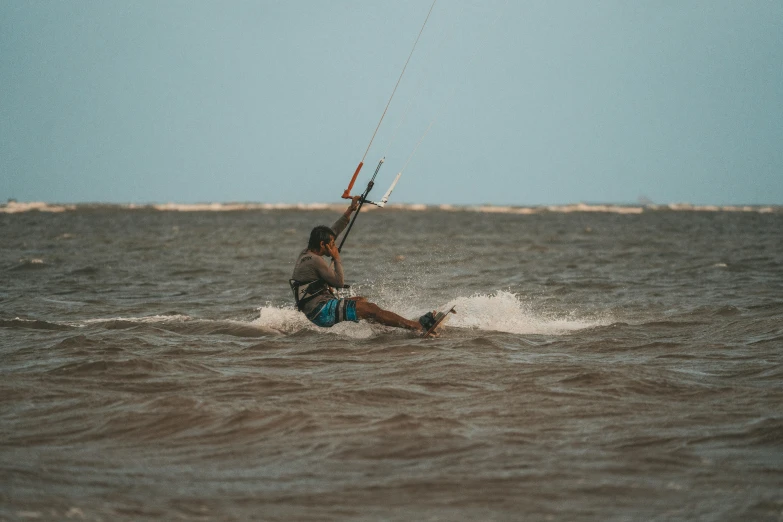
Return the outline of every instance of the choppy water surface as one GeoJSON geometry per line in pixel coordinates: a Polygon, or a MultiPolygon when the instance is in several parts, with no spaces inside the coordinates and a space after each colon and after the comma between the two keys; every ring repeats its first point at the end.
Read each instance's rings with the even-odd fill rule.
{"type": "Polygon", "coordinates": [[[58,213],[0,214],[0,372],[0,520],[783,520],[783,214],[779,212],[544,212],[525,214],[390,209],[362,214],[344,249],[345,274],[358,293],[409,317],[454,303],[459,312],[439,339],[425,341],[407,332],[360,323],[318,330],[291,307],[287,279],[313,225],[333,223],[338,209],[187,212],[81,206],[58,213]]]}

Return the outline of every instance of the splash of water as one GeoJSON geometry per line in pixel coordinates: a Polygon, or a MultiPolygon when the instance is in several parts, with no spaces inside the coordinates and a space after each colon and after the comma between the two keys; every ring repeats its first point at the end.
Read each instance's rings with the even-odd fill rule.
{"type": "Polygon", "coordinates": [[[340,335],[359,339],[371,337],[385,328],[377,325],[372,325],[366,322],[355,323],[349,322],[340,323],[330,328],[319,327],[310,322],[305,315],[289,305],[276,307],[270,304],[259,309],[260,315],[252,324],[266,328],[277,330],[285,334],[292,334],[304,330],[327,334],[340,335]]]}
{"type": "Polygon", "coordinates": [[[608,319],[591,320],[576,318],[571,314],[555,315],[544,315],[534,311],[534,305],[514,293],[499,290],[492,294],[477,294],[467,297],[459,297],[449,302],[447,307],[455,306],[458,313],[450,319],[449,326],[519,334],[560,334],[611,323],[608,319]]]}
{"type": "MultiPolygon", "coordinates": [[[[491,294],[476,294],[466,297],[456,297],[441,308],[446,309],[452,306],[456,307],[457,314],[451,316],[449,326],[458,328],[521,334],[561,334],[611,323],[610,318],[580,318],[569,312],[561,315],[542,314],[535,311],[533,304],[514,293],[499,290],[491,294]]],[[[259,309],[260,315],[254,324],[289,334],[304,330],[362,339],[391,330],[378,325],[372,325],[363,321],[359,323],[340,323],[331,328],[320,328],[309,322],[304,315],[291,306],[274,306],[270,304],[259,309]]],[[[398,307],[388,307],[393,311],[407,317],[426,311],[408,302],[400,301],[398,307]]],[[[387,297],[387,301],[396,301],[387,297]]]]}

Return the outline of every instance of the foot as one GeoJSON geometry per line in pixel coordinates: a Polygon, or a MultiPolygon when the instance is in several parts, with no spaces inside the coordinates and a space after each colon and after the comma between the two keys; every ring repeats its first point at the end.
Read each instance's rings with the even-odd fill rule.
{"type": "Polygon", "coordinates": [[[436,311],[431,311],[433,312],[428,312],[419,318],[419,322],[423,328],[428,329],[432,327],[436,323],[435,317],[436,311]]]}
{"type": "Polygon", "coordinates": [[[427,332],[434,325],[436,321],[435,316],[438,312],[434,310],[423,315],[419,319],[419,323],[421,327],[421,333],[423,334],[427,332]]]}

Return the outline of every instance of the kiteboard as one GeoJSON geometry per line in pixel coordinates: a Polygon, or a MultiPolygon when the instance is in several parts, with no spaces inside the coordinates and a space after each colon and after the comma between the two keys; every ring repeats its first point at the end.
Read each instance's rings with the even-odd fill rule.
{"type": "Polygon", "coordinates": [[[453,305],[451,308],[443,312],[439,311],[434,316],[435,320],[434,324],[422,335],[423,338],[427,338],[434,334],[438,328],[443,326],[450,316],[450,314],[457,314],[454,306],[453,305]]]}

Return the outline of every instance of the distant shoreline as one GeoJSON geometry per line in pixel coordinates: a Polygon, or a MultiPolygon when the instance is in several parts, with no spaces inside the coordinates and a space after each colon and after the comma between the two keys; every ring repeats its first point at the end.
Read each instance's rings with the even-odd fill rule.
{"type": "MultiPolygon", "coordinates": [[[[683,203],[631,205],[627,204],[598,204],[576,203],[563,205],[512,206],[508,205],[464,205],[388,204],[384,210],[405,211],[423,211],[434,210],[452,212],[469,212],[507,214],[531,214],[554,213],[595,212],[626,214],[641,214],[647,212],[683,211],[698,212],[741,212],[764,213],[783,213],[783,205],[699,205],[683,203]]],[[[347,203],[212,203],[183,204],[179,203],[150,203],[146,204],[90,203],[64,204],[58,203],[10,201],[0,205],[0,213],[9,214],[32,212],[58,213],[85,210],[148,210],[176,212],[216,212],[297,210],[308,211],[332,210],[337,211],[343,210],[347,203]]],[[[365,209],[373,211],[380,210],[368,204],[365,209]]]]}

